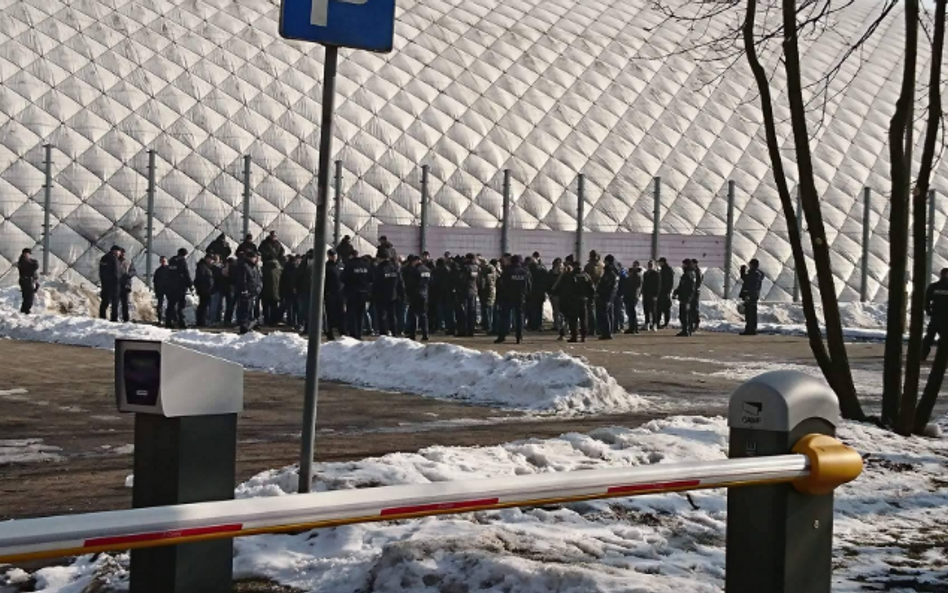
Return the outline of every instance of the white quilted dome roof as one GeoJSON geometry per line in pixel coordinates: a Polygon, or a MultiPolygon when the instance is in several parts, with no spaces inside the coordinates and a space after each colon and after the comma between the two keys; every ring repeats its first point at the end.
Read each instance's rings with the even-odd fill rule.
{"type": "MultiPolygon", "coordinates": [[[[723,78],[692,55],[668,56],[687,33],[674,26],[655,29],[661,19],[640,0],[399,0],[396,49],[390,56],[343,50],[338,87],[335,158],[344,161],[343,232],[374,242],[378,223],[418,224],[421,163],[431,166],[431,225],[499,226],[503,168],[514,171],[512,219],[516,228],[574,229],[576,173],[586,173],[587,228],[598,231],[651,231],[652,176],[663,178],[662,232],[724,234],[727,179],[738,183],[735,259],[759,258],[773,285],[767,298],[788,299],[793,281],[790,251],[764,145],[755,88],[742,63],[723,78]]],[[[241,232],[242,154],[253,155],[252,231],[274,228],[293,251],[305,251],[312,242],[323,48],[284,41],[277,35],[278,2],[261,0],[0,0],[0,274],[6,284],[14,280],[12,266],[22,247],[37,247],[42,240],[44,143],[53,144],[52,274],[95,279],[98,258],[113,242],[127,247],[143,266],[147,149],[158,151],[155,250],[168,255],[181,246],[200,249],[222,231],[234,238],[241,232]]],[[[863,185],[888,192],[886,128],[897,94],[902,31],[901,17],[895,13],[834,83],[823,122],[813,141],[817,175],[843,299],[858,298],[863,185]]],[[[876,1],[856,1],[827,35],[805,49],[811,79],[828,69],[880,9],[876,1]]],[[[873,217],[870,296],[883,299],[888,245],[885,196],[876,195],[873,217]]],[[[711,270],[707,282],[720,292],[722,272],[711,270]]],[[[948,244],[939,242],[936,264],[941,265],[948,244]]],[[[934,187],[945,187],[943,166],[934,187]]],[[[779,76],[773,87],[782,96],[779,76]]]]}

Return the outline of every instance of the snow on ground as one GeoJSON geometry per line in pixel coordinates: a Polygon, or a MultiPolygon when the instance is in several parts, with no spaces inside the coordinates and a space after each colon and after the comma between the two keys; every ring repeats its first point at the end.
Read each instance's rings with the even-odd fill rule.
{"type": "MultiPolygon", "coordinates": [[[[886,303],[871,303],[848,302],[839,304],[845,338],[855,340],[881,340],[885,338],[885,330],[887,307],[886,303]]],[[[806,335],[805,319],[801,303],[773,303],[761,302],[758,308],[758,332],[787,335],[806,335]]],[[[744,317],[738,313],[738,302],[733,300],[701,301],[701,329],[735,333],[743,330],[745,326],[744,317]]],[[[817,314],[821,324],[823,320],[821,306],[816,306],[817,314]]]]}
{"type": "MultiPolygon", "coordinates": [[[[331,593],[357,591],[429,593],[458,591],[521,593],[638,592],[699,593],[723,591],[726,499],[723,489],[524,509],[513,509],[325,529],[299,535],[258,536],[236,540],[235,576],[265,578],[304,591],[331,593]]],[[[867,590],[931,591],[948,589],[944,508],[948,501],[948,439],[901,438],[873,426],[846,423],[840,437],[865,455],[866,471],[857,481],[841,488],[837,494],[833,590],[837,593],[854,593],[867,590]]],[[[491,447],[431,447],[415,453],[397,453],[358,462],[321,464],[317,467],[316,490],[343,489],[724,458],[727,429],[722,418],[676,417],[652,422],[635,429],[611,428],[545,440],[529,440],[491,447]]],[[[42,569],[33,575],[46,593],[78,593],[94,580],[127,587],[127,555],[83,557],[70,566],[42,569]]],[[[296,491],[297,473],[293,467],[261,473],[236,489],[239,497],[280,496],[296,491]]]]}
{"type": "Polygon", "coordinates": [[[13,463],[23,463],[52,462],[62,460],[60,447],[43,444],[43,440],[35,438],[27,439],[0,439],[0,466],[13,463]]]}
{"type": "MultiPolygon", "coordinates": [[[[63,280],[54,280],[41,278],[40,287],[35,297],[33,312],[75,316],[98,317],[101,300],[98,287],[88,283],[77,284],[63,280]]],[[[156,321],[154,294],[137,278],[133,283],[133,290],[130,297],[129,311],[131,320],[150,322],[156,321]]],[[[22,301],[21,294],[17,286],[0,287],[0,305],[19,311],[22,301]]]]}
{"type": "MultiPolygon", "coordinates": [[[[503,355],[442,343],[421,344],[406,339],[386,338],[364,342],[344,338],[321,347],[321,378],[382,390],[396,391],[541,413],[621,412],[640,408],[644,402],[637,396],[628,393],[602,368],[562,352],[510,353],[503,355]]],[[[210,333],[197,330],[177,331],[141,324],[116,324],[88,317],[45,314],[23,315],[0,304],[0,337],[112,349],[116,338],[163,340],[241,364],[245,367],[295,375],[305,375],[306,338],[290,333],[257,334],[210,333]]]]}

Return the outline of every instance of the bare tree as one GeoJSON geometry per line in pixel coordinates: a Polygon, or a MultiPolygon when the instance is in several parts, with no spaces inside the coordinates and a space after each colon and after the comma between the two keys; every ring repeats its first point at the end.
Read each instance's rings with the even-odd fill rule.
{"type": "MultiPolygon", "coordinates": [[[[815,101],[805,95],[814,90],[823,95],[823,116],[831,82],[892,12],[899,1],[886,0],[860,37],[851,41],[840,59],[815,83],[804,86],[800,52],[800,37],[832,32],[832,17],[853,4],[853,0],[706,0],[676,5],[674,0],[654,0],[667,20],[685,24],[691,33],[708,33],[707,21],[731,15],[744,4],[739,37],[743,47],[735,50],[736,36],[733,28],[686,46],[683,51],[711,48],[722,52],[728,69],[736,63],[734,55],[744,53],[757,87],[771,165],[788,230],[788,236],[799,281],[810,346],[815,359],[839,399],[842,414],[849,419],[865,419],[852,376],[839,309],[831,256],[816,185],[807,116],[815,101]],[[771,83],[760,52],[778,38],[782,44],[777,56],[786,76],[786,91],[798,177],[798,189],[802,211],[808,227],[825,323],[825,343],[815,308],[815,301],[779,141],[771,83]]],[[[932,62],[928,84],[928,113],[924,150],[917,185],[911,191],[913,120],[918,64],[918,39],[922,16],[918,0],[907,0],[905,12],[906,46],[899,100],[890,124],[889,136],[892,184],[889,305],[885,361],[883,424],[895,426],[904,434],[923,429],[929,418],[948,363],[948,347],[939,347],[921,405],[915,412],[919,384],[924,297],[928,273],[926,266],[926,202],[942,120],[940,95],[946,0],[937,0],[932,37],[932,62]],[[907,359],[903,361],[903,346],[905,295],[902,280],[907,274],[909,213],[914,225],[914,249],[912,319],[907,359]]]]}

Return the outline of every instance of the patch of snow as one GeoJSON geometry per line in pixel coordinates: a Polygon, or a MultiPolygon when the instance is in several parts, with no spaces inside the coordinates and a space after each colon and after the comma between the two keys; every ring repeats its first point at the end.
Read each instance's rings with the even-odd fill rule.
{"type": "Polygon", "coordinates": [[[0,439],[0,466],[15,463],[59,462],[62,458],[58,453],[62,451],[59,447],[43,444],[43,439],[32,438],[28,439],[0,439]]]}
{"type": "MultiPolygon", "coordinates": [[[[296,535],[255,536],[236,540],[235,576],[271,579],[283,585],[317,593],[360,590],[433,593],[456,590],[504,591],[514,593],[630,592],[702,593],[723,591],[725,563],[726,492],[722,489],[521,509],[512,509],[332,528],[296,535]]],[[[944,506],[948,503],[945,475],[948,468],[948,441],[943,439],[903,438],[870,425],[844,423],[839,437],[865,455],[866,471],[858,480],[839,489],[836,499],[833,590],[838,593],[890,589],[895,582],[924,582],[930,591],[948,581],[948,572],[941,554],[944,506]]],[[[727,425],[722,418],[676,417],[652,422],[635,429],[611,428],[545,440],[534,439],[490,447],[431,447],[415,453],[398,453],[356,462],[317,464],[315,490],[333,490],[699,460],[723,459],[727,452],[727,425]]],[[[238,497],[281,496],[295,492],[298,478],[294,467],[263,472],[237,488],[238,497]]],[[[92,555],[77,560],[77,572],[88,574],[92,555]]],[[[116,560],[102,554],[94,561],[101,566],[116,560]]],[[[37,590],[60,593],[78,589],[46,588],[37,590]]],[[[914,587],[905,584],[897,590],[912,591],[914,587]]]]}
{"type": "MultiPolygon", "coordinates": [[[[510,353],[503,355],[442,343],[422,344],[405,339],[383,337],[373,341],[360,342],[346,337],[321,347],[321,379],[344,382],[374,389],[396,391],[512,409],[549,413],[617,412],[637,409],[643,405],[642,399],[625,391],[604,369],[562,352],[510,353]]],[[[305,374],[306,339],[292,333],[250,334],[211,333],[195,330],[173,332],[163,328],[139,324],[119,324],[86,317],[50,315],[23,315],[0,305],[0,337],[113,349],[115,338],[166,341],[209,354],[256,369],[300,376],[305,374]]]]}

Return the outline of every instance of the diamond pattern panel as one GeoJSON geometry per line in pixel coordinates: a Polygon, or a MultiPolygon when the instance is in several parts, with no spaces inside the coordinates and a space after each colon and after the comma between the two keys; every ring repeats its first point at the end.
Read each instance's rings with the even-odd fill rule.
{"type": "MultiPolygon", "coordinates": [[[[420,165],[429,164],[432,225],[497,228],[501,221],[503,168],[513,171],[511,217],[514,228],[572,230],[576,227],[576,174],[586,173],[586,228],[603,232],[648,232],[652,226],[652,177],[662,177],[661,222],[663,233],[722,235],[725,231],[727,181],[738,183],[735,260],[760,258],[770,280],[768,298],[789,299],[793,281],[792,264],[779,202],[769,171],[755,89],[742,64],[720,77],[694,56],[670,55],[690,33],[677,26],[655,27],[661,20],[645,0],[399,0],[396,51],[389,56],[343,51],[340,68],[333,158],[343,160],[342,228],[363,243],[374,242],[379,224],[417,224],[420,213],[420,165]]],[[[14,282],[12,263],[22,247],[41,247],[43,228],[44,144],[52,144],[51,273],[95,280],[97,255],[116,241],[144,258],[147,150],[157,150],[155,243],[158,254],[181,248],[200,250],[221,231],[235,238],[241,230],[244,154],[252,156],[250,228],[258,235],[273,227],[293,251],[305,251],[312,242],[323,51],[319,46],[284,42],[277,34],[278,2],[266,0],[26,0],[0,3],[0,282],[14,282]]],[[[861,62],[844,68],[812,144],[843,298],[858,296],[863,187],[887,188],[886,128],[896,97],[902,32],[897,13],[865,47],[861,62]]],[[[879,11],[876,1],[856,2],[839,16],[832,35],[808,41],[804,61],[816,73],[826,68],[879,11]]],[[[886,196],[877,194],[871,207],[870,294],[885,298],[887,249],[886,196]]],[[[935,264],[946,264],[948,242],[938,240],[935,264]]],[[[945,224],[948,202],[942,200],[936,221],[939,235],[945,224]]],[[[709,287],[721,291],[722,271],[708,273],[709,287]]],[[[780,100],[785,85],[778,72],[772,87],[780,100]]],[[[940,165],[935,187],[944,187],[947,169],[940,165]]]]}

